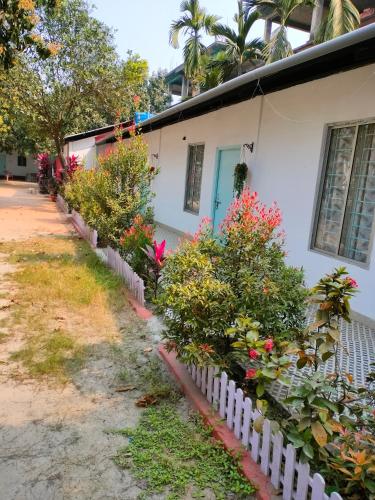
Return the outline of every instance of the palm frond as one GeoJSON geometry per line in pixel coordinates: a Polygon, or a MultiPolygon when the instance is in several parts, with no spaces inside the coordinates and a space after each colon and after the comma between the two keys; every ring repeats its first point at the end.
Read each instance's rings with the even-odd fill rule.
{"type": "Polygon", "coordinates": [[[218,23],[214,27],[212,31],[215,36],[220,36],[232,41],[236,41],[237,37],[237,35],[235,31],[227,25],[222,24],[218,23]]]}
{"type": "Polygon", "coordinates": [[[321,25],[316,38],[316,42],[320,43],[331,39],[354,30],[358,28],[360,24],[360,15],[358,10],[352,2],[351,0],[330,0],[330,4],[328,14],[326,18],[321,25]]]}
{"type": "Polygon", "coordinates": [[[175,48],[179,48],[179,43],[178,39],[181,31],[186,31],[186,30],[189,26],[189,20],[188,16],[184,15],[180,19],[173,21],[172,21],[169,32],[169,42],[171,46],[175,48]]]}
{"type": "Polygon", "coordinates": [[[287,37],[287,30],[284,25],[280,25],[273,33],[269,42],[265,47],[263,51],[263,55],[265,60],[267,64],[271,63],[289,56],[293,54],[293,50],[291,45],[287,37]]]}

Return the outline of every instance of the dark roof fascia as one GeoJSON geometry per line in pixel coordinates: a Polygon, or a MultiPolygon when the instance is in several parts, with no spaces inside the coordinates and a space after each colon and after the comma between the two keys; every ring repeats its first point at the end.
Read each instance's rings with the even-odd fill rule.
{"type": "Polygon", "coordinates": [[[125,127],[131,123],[131,121],[126,121],[128,122],[122,122],[118,124],[113,124],[99,128],[83,132],[76,134],[69,135],[64,137],[64,144],[67,144],[69,142],[74,142],[83,139],[91,137],[96,136],[110,132],[114,130],[116,126],[120,125],[125,126],[125,127]]]}
{"type": "MultiPolygon", "coordinates": [[[[367,30],[371,36],[342,46],[336,50],[326,51],[321,50],[317,57],[304,57],[308,52],[317,51],[319,45],[286,59],[297,61],[295,65],[286,62],[283,68],[277,71],[270,71],[271,67],[279,63],[274,63],[252,71],[227,83],[232,85],[224,84],[214,89],[189,100],[184,103],[173,106],[164,112],[146,121],[140,125],[143,133],[158,129],[175,123],[193,118],[235,104],[245,101],[262,94],[266,94],[278,91],[297,85],[370,64],[375,63],[375,26],[371,25],[356,31],[367,30]],[[222,92],[216,91],[222,88],[222,92]]],[[[104,142],[109,143],[115,141],[115,137],[110,137],[104,142]]],[[[124,131],[124,138],[129,137],[128,132],[124,131]]],[[[328,45],[332,41],[320,45],[328,45]]],[[[353,35],[354,32],[343,37],[353,35]]]]}

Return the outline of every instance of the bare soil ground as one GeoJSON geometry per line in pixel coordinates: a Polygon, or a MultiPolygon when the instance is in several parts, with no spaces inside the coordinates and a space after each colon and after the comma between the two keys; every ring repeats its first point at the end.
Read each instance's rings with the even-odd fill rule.
{"type": "MultiPolygon", "coordinates": [[[[115,392],[121,383],[120,375],[124,368],[135,371],[147,363],[152,354],[144,351],[152,345],[152,336],[146,324],[137,319],[124,300],[122,309],[116,311],[107,327],[95,326],[95,335],[90,335],[90,322],[75,309],[71,315],[62,305],[57,311],[39,310],[40,317],[47,318],[46,328],[66,329],[73,339],[86,349],[83,365],[64,381],[47,375],[32,376],[27,364],[12,357],[32,341],[31,332],[37,331],[30,322],[38,319],[37,307],[45,307],[36,298],[32,305],[23,301],[23,292],[28,298],[31,290],[20,282],[19,272],[24,268],[21,260],[9,258],[16,252],[31,252],[34,244],[36,248],[50,237],[65,236],[64,244],[70,241],[76,244],[71,225],[48,198],[38,195],[35,184],[0,182],[0,239],[3,243],[0,256],[0,494],[1,500],[62,499],[88,500],[101,499],[136,499],[142,491],[142,485],[132,477],[129,471],[118,468],[112,460],[117,451],[124,443],[124,437],[105,431],[136,425],[141,411],[134,403],[143,393],[142,386],[127,392],[115,392]]],[[[42,264],[39,260],[35,265],[35,273],[42,264]]],[[[38,349],[43,350],[43,344],[37,344],[38,349]]]]}

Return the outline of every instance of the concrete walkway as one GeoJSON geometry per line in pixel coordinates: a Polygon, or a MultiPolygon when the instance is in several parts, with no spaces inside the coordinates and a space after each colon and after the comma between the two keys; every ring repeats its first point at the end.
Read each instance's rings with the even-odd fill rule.
{"type": "Polygon", "coordinates": [[[38,184],[13,181],[0,181],[0,240],[23,240],[34,236],[52,234],[57,235],[68,234],[73,230],[67,219],[60,214],[56,209],[56,204],[50,201],[48,195],[38,195],[38,184]]]}

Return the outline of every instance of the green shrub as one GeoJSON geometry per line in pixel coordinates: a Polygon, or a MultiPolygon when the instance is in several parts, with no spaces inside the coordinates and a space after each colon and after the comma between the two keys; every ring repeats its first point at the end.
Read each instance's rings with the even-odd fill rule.
{"type": "Polygon", "coordinates": [[[261,338],[272,337],[276,339],[287,338],[292,330],[300,328],[304,320],[306,290],[303,284],[303,271],[286,265],[282,236],[278,228],[281,222],[280,212],[275,205],[268,209],[258,201],[256,193],[252,194],[246,188],[238,199],[234,200],[222,225],[220,234],[216,237],[209,222],[204,220],[193,241],[184,242],[174,254],[168,257],[162,276],[162,289],[158,300],[159,308],[163,314],[167,327],[165,337],[183,358],[200,362],[207,357],[207,352],[212,351],[212,359],[223,361],[230,350],[230,339],[225,334],[226,330],[233,325],[237,316],[247,316],[260,323],[259,330],[261,338]]]}
{"type": "Polygon", "coordinates": [[[139,276],[144,276],[147,270],[148,258],[144,250],[147,246],[152,244],[154,232],[154,227],[150,224],[146,224],[144,218],[139,214],[134,218],[132,226],[124,231],[119,241],[121,254],[139,276]]]}
{"type": "Polygon", "coordinates": [[[127,141],[118,140],[114,148],[98,158],[98,168],[90,171],[77,170],[65,186],[65,198],[72,207],[78,210],[88,225],[96,229],[102,243],[117,247],[123,231],[131,226],[137,214],[149,215],[149,204],[152,198],[151,181],[157,172],[148,164],[148,148],[141,135],[134,135],[127,141]]]}

